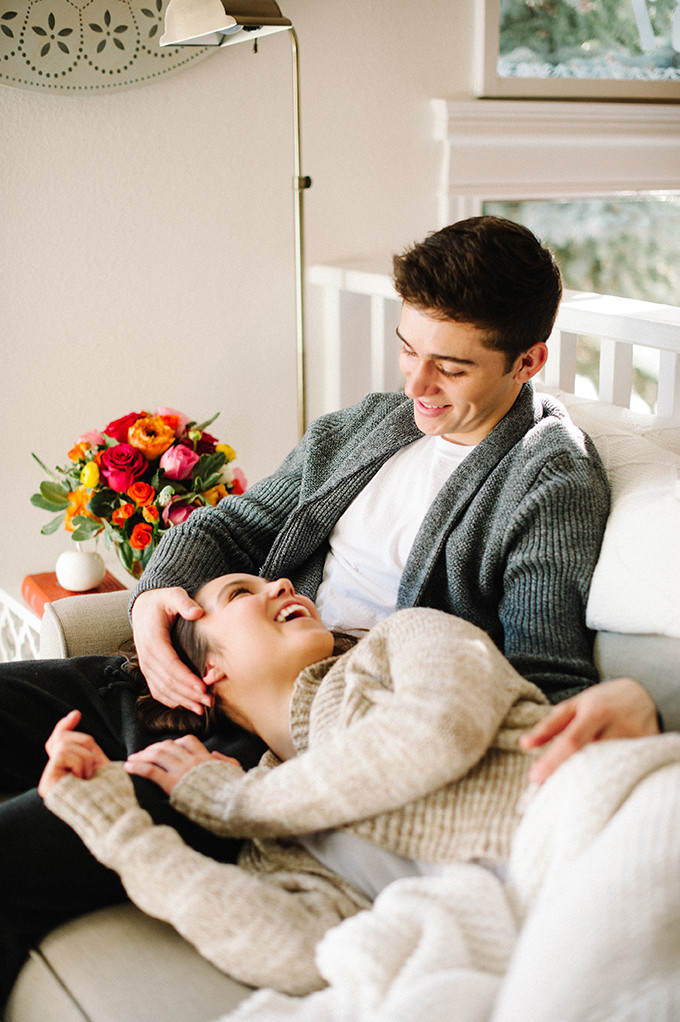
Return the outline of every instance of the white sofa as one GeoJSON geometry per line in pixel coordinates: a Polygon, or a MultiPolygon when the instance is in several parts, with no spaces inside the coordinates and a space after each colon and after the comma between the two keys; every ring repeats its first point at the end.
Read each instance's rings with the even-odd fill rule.
{"type": "MultiPolygon", "coordinates": [[[[680,578],[680,426],[675,422],[647,421],[622,410],[565,396],[575,421],[590,433],[604,458],[612,483],[614,504],[588,610],[591,627],[596,630],[596,659],[602,679],[630,674],[646,685],[656,700],[669,730],[680,730],[680,597],[677,585],[680,578]],[[631,549],[630,532],[637,538],[631,549]]],[[[86,1019],[95,1022],[207,1022],[228,1014],[251,991],[215,970],[167,925],[148,918],[130,904],[102,910],[62,926],[43,940],[21,973],[7,1007],[5,1022],[76,1022],[86,1019]]],[[[127,592],[67,598],[46,607],[41,636],[41,656],[48,658],[114,652],[130,633],[127,611],[127,592]]]]}

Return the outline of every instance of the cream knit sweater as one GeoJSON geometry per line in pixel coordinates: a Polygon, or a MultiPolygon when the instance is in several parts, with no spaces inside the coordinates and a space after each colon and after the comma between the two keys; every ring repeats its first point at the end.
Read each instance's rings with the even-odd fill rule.
{"type": "Polygon", "coordinates": [[[119,764],[104,769],[90,782],[66,777],[48,794],[47,806],[72,826],[100,860],[118,872],[131,897],[143,910],[169,922],[215,964],[241,981],[300,994],[322,985],[313,960],[316,942],[337,921],[369,905],[365,898],[291,840],[296,835],[345,826],[373,843],[409,858],[440,863],[480,857],[506,860],[519,817],[518,807],[532,757],[517,749],[517,737],[550,709],[539,689],[517,674],[482,630],[442,612],[423,608],[400,611],[377,626],[349,654],[314,665],[299,675],[291,703],[291,730],[299,756],[282,764],[269,752],[251,772],[215,760],[192,769],[175,788],[171,802],[186,815],[219,834],[247,837],[238,867],[217,863],[186,847],[171,828],[156,826],[136,802],[131,783],[119,764]]]}

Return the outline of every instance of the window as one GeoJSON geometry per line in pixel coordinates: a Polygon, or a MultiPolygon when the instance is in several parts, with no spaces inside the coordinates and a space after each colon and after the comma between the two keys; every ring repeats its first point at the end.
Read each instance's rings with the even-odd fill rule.
{"type": "Polygon", "coordinates": [[[680,97],[680,3],[676,0],[479,0],[479,33],[483,73],[478,92],[487,96],[524,96],[554,98],[588,97],[626,99],[676,99],[680,97]]]}
{"type": "MultiPolygon", "coordinates": [[[[676,305],[680,293],[680,192],[668,193],[555,201],[534,200],[485,202],[482,211],[508,218],[526,225],[553,251],[562,271],[565,288],[676,305]]],[[[658,385],[658,354],[647,348],[633,348],[633,407],[646,412],[655,411],[658,385]]],[[[577,391],[584,395],[596,392],[599,380],[599,345],[596,339],[580,337],[577,347],[577,391]]]]}

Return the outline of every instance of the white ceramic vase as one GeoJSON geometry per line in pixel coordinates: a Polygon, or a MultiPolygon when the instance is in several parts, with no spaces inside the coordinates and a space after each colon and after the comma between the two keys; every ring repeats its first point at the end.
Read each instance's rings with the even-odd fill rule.
{"type": "Polygon", "coordinates": [[[58,557],[55,568],[57,580],[60,586],[72,592],[85,592],[98,586],[102,581],[106,573],[106,568],[103,558],[95,551],[86,551],[79,549],[64,552],[58,557]]]}

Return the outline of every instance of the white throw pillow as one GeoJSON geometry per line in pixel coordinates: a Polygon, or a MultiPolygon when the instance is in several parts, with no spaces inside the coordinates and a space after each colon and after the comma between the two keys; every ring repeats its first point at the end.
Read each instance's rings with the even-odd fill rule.
{"type": "Polygon", "coordinates": [[[615,406],[575,398],[554,392],[565,403],[574,422],[589,434],[598,449],[607,470],[612,493],[612,507],[599,560],[593,577],[587,609],[587,625],[598,631],[660,634],[680,638],[680,424],[667,420],[647,419],[615,406]]]}

